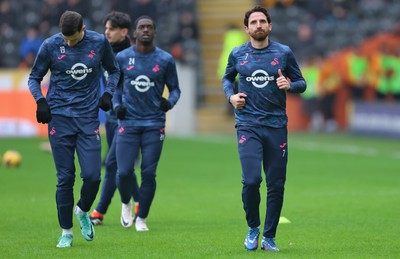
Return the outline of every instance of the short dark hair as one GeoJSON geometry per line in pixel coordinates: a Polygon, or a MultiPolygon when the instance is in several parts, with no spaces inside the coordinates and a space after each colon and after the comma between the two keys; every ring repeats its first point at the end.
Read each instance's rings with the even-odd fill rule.
{"type": "Polygon", "coordinates": [[[61,16],[59,24],[59,28],[60,28],[62,34],[66,36],[70,36],[76,33],[77,32],[81,32],[83,25],[83,19],[82,15],[76,12],[72,11],[65,11],[61,16]]]}
{"type": "Polygon", "coordinates": [[[135,25],[134,29],[136,30],[138,22],[143,19],[147,19],[151,20],[153,25],[154,29],[156,29],[156,25],[154,20],[150,16],[144,15],[139,17],[135,20],[134,27],[135,25]]]}
{"type": "Polygon", "coordinates": [[[132,24],[131,19],[129,15],[125,13],[117,11],[113,11],[106,15],[104,22],[104,24],[105,26],[108,21],[110,22],[112,27],[115,28],[127,28],[129,31],[131,28],[132,24]]]}
{"type": "Polygon", "coordinates": [[[261,6],[255,6],[255,7],[249,10],[245,13],[244,21],[244,25],[247,26],[248,26],[249,18],[252,13],[256,12],[260,12],[264,14],[266,14],[265,15],[267,19],[268,23],[271,23],[271,18],[266,8],[265,8],[261,6]]]}

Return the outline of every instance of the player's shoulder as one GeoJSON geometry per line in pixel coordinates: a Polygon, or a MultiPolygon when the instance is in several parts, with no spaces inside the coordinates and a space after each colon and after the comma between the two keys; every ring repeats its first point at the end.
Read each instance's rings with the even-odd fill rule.
{"type": "Polygon", "coordinates": [[[157,46],[152,54],[151,54],[155,61],[156,60],[157,60],[165,64],[174,64],[175,62],[175,60],[173,56],[168,52],[158,47],[157,46]]]}
{"type": "Polygon", "coordinates": [[[134,55],[135,51],[134,52],[134,47],[132,46],[129,47],[124,49],[118,52],[116,55],[117,59],[119,57],[130,56],[134,55]]]}
{"type": "Polygon", "coordinates": [[[54,44],[59,45],[57,44],[63,43],[65,42],[64,37],[63,39],[62,35],[61,32],[57,33],[49,37],[44,40],[44,44],[49,45],[54,44]]]}
{"type": "Polygon", "coordinates": [[[57,49],[65,45],[65,41],[63,38],[61,33],[57,33],[45,39],[42,44],[42,51],[45,50],[49,52],[53,52],[55,48],[56,49],[57,49]]]}
{"type": "Polygon", "coordinates": [[[93,41],[104,41],[105,39],[105,38],[104,34],[99,33],[95,31],[89,30],[85,30],[85,34],[86,34],[85,36],[88,40],[93,41]]]}
{"type": "Polygon", "coordinates": [[[171,55],[169,52],[168,52],[158,47],[157,48],[156,46],[155,51],[154,53],[158,56],[165,59],[173,59],[172,53],[171,55]]]}
{"type": "Polygon", "coordinates": [[[272,40],[269,41],[270,47],[270,49],[274,49],[280,51],[286,52],[290,52],[291,50],[289,46],[272,40]]]}
{"type": "Polygon", "coordinates": [[[244,52],[249,52],[249,49],[251,49],[251,45],[250,42],[247,42],[239,46],[237,46],[232,49],[232,53],[234,56],[239,55],[244,52]]]}

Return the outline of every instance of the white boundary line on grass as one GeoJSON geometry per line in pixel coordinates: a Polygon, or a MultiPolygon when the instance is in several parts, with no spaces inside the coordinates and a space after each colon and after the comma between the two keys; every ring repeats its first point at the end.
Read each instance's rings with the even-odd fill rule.
{"type": "Polygon", "coordinates": [[[374,157],[381,155],[385,155],[392,158],[396,159],[400,159],[400,152],[393,152],[385,154],[386,153],[381,150],[374,148],[363,147],[352,145],[339,145],[323,143],[323,144],[315,142],[309,142],[292,141],[290,144],[290,148],[295,148],[307,150],[312,151],[319,151],[329,153],[349,154],[352,155],[361,155],[365,156],[374,157]]]}

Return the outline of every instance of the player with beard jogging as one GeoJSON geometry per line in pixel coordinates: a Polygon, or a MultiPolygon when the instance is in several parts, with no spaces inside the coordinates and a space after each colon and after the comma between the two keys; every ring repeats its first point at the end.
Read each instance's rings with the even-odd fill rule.
{"type": "Polygon", "coordinates": [[[273,41],[269,39],[269,34],[272,29],[271,17],[266,9],[261,6],[257,6],[245,13],[244,23],[245,31],[250,35],[250,41],[233,49],[228,58],[228,62],[223,80],[223,87],[227,100],[234,106],[239,154],[242,170],[242,199],[247,223],[249,230],[244,243],[246,249],[251,250],[257,249],[260,232],[260,185],[262,181],[261,171],[263,166],[267,187],[267,207],[262,239],[261,248],[267,251],[279,251],[274,241],[282,207],[288,155],[286,99],[286,92],[297,93],[305,92],[306,84],[292,51],[289,47],[273,41]],[[234,89],[235,77],[239,74],[238,94],[235,94],[234,89]]]}

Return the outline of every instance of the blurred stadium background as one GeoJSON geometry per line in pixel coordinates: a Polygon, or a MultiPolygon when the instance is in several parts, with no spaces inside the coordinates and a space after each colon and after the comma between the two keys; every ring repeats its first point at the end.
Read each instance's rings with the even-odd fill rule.
{"type": "Polygon", "coordinates": [[[0,136],[46,136],[46,126],[37,124],[35,117],[36,107],[27,87],[27,79],[38,47],[45,38],[58,32],[58,21],[61,13],[66,10],[74,10],[83,14],[87,28],[104,33],[103,19],[107,13],[113,10],[128,12],[133,20],[142,15],[149,15],[157,21],[158,30],[157,45],[170,52],[177,60],[179,77],[182,90],[182,98],[175,109],[169,112],[168,126],[170,134],[185,135],[234,132],[232,111],[227,104],[221,86],[221,77],[217,71],[224,66],[224,49],[229,48],[234,40],[228,33],[236,27],[243,31],[243,13],[256,4],[264,5],[270,10],[273,24],[271,39],[290,45],[296,56],[309,85],[306,94],[288,96],[289,131],[335,132],[353,132],[370,135],[400,137],[400,11],[400,2],[393,0],[257,0],[233,0],[229,1],[217,0],[120,0],[0,0],[0,136]]]}

